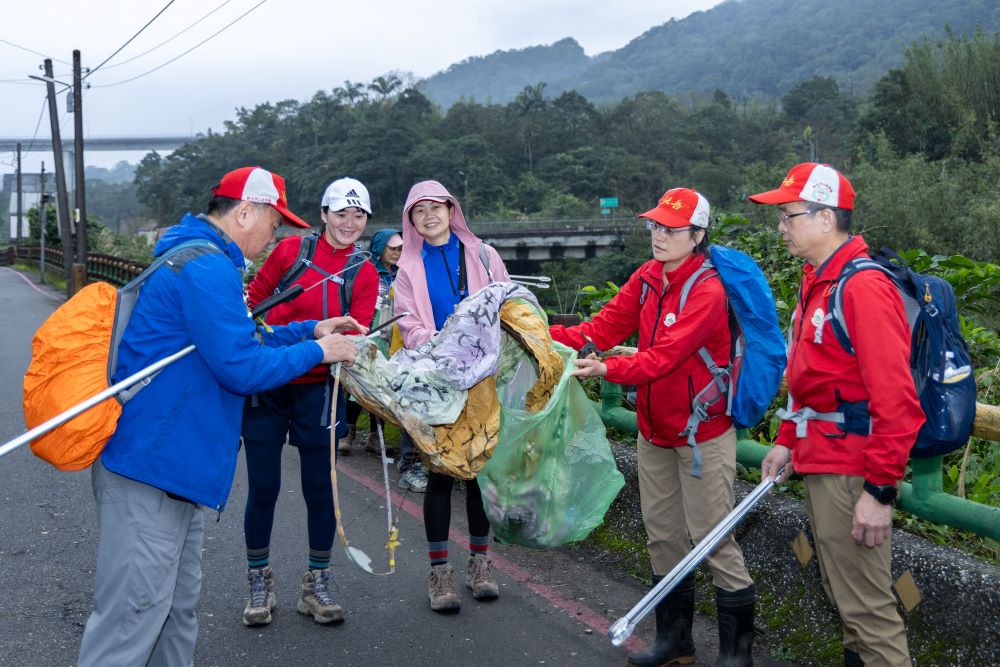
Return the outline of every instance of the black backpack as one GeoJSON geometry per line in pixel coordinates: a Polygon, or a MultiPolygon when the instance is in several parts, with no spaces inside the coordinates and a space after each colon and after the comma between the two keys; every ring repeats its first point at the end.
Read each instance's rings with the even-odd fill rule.
{"type": "MultiPolygon", "coordinates": [[[[354,252],[348,257],[346,267],[339,276],[333,277],[325,271],[312,263],[320,235],[316,232],[302,238],[298,255],[280,279],[274,293],[279,294],[284,292],[290,287],[310,268],[339,284],[339,295],[342,315],[349,315],[354,282],[360,269],[368,260],[359,258],[362,249],[358,244],[354,244],[354,252]]],[[[328,317],[324,293],[324,299],[323,320],[328,317]]]]}
{"type": "Polygon", "coordinates": [[[926,420],[911,451],[911,458],[926,458],[943,455],[964,446],[971,434],[976,408],[976,381],[966,343],[961,334],[954,290],[948,282],[940,277],[916,272],[894,251],[884,248],[874,257],[859,257],[846,264],[829,299],[828,306],[832,329],[843,348],[853,356],[854,350],[843,314],[843,288],[852,276],[862,270],[878,270],[888,276],[896,286],[902,298],[911,332],[911,373],[926,420]]]}

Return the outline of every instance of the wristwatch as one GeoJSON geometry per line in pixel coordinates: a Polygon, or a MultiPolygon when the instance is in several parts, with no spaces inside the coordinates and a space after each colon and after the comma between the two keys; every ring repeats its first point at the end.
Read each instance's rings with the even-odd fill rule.
{"type": "Polygon", "coordinates": [[[863,489],[872,496],[880,503],[884,505],[892,505],[896,502],[898,492],[895,485],[876,485],[866,480],[863,485],[863,489]]]}

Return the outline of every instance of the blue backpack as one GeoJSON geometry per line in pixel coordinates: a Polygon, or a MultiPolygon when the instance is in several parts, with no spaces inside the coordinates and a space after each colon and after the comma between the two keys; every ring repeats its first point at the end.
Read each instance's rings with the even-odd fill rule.
{"type": "MultiPolygon", "coordinates": [[[[968,350],[960,330],[956,300],[952,286],[944,278],[915,272],[893,251],[884,247],[875,258],[859,257],[846,264],[830,297],[828,305],[832,329],[843,348],[850,354],[855,354],[843,313],[843,288],[852,276],[862,270],[878,270],[890,278],[896,286],[902,298],[911,332],[911,349],[910,366],[916,391],[926,418],[911,451],[912,458],[926,458],[943,455],[964,446],[970,437],[975,416],[977,386],[968,350]]],[[[863,418],[869,419],[865,405],[863,418]]]]}
{"type": "Polygon", "coordinates": [[[679,301],[682,311],[691,289],[715,274],[721,281],[727,296],[727,308],[732,339],[729,364],[723,368],[717,365],[705,347],[699,348],[698,353],[713,376],[713,381],[695,395],[692,401],[692,414],[682,435],[687,435],[688,444],[694,449],[693,475],[700,478],[700,456],[695,439],[699,424],[708,419],[708,408],[725,397],[727,401],[726,415],[730,415],[738,428],[750,428],[759,422],[778,391],[787,360],[785,340],[779,325],[772,292],[763,273],[755,261],[743,252],[720,245],[711,245],[709,251],[709,258],[684,284],[679,301]]]}

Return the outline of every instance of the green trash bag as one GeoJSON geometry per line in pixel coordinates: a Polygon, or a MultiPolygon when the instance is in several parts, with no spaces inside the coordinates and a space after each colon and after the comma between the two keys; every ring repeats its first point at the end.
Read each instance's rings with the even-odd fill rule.
{"type": "Polygon", "coordinates": [[[624,478],[617,469],[601,418],[578,381],[568,374],[574,367],[575,351],[558,343],[552,345],[564,360],[563,374],[546,407],[537,413],[524,410],[525,396],[537,378],[532,359],[520,346],[505,334],[502,341],[501,362],[497,375],[498,394],[501,401],[501,424],[498,446],[478,476],[485,509],[496,536],[502,542],[547,550],[585,538],[597,527],[624,484],[624,478]]]}

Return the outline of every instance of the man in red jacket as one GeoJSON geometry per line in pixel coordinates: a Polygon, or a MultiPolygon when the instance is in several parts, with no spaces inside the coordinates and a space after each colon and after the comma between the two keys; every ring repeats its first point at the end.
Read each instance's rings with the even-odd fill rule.
{"type": "Polygon", "coordinates": [[[864,240],[850,231],[855,192],[846,177],[827,165],[804,163],[794,167],[776,190],[750,196],[752,202],[778,206],[778,227],[789,253],[806,261],[793,324],[787,371],[790,400],[774,446],[762,463],[762,473],[782,481],[790,471],[778,472],[791,460],[796,472],[804,476],[807,513],[810,519],[824,588],[843,619],[844,665],[910,665],[905,630],[892,592],[891,547],[892,508],[909,453],[924,420],[910,371],[910,333],[901,298],[892,282],[879,271],[861,271],[844,288],[844,316],[856,354],[847,353],[832,330],[828,301],[845,264],[868,251],[864,240]]]}

